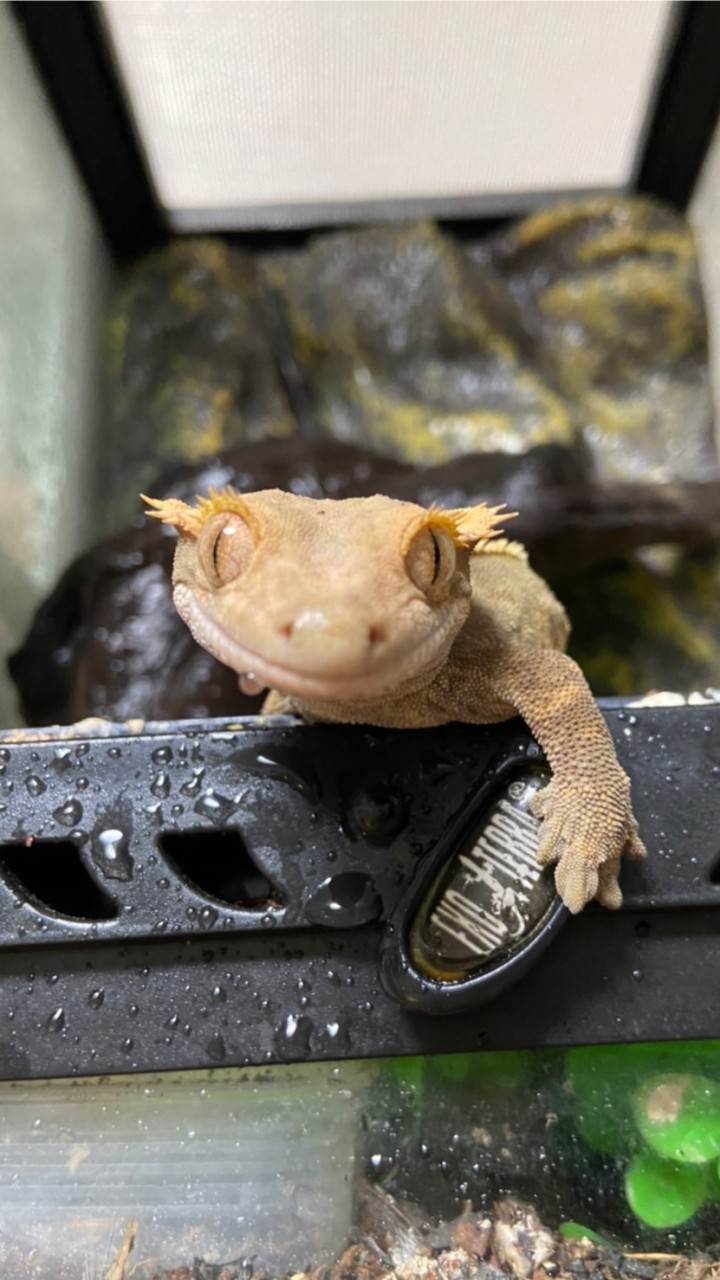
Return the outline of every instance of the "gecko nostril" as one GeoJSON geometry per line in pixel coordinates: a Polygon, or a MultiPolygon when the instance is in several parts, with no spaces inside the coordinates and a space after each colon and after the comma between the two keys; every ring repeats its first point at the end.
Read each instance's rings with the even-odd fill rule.
{"type": "Polygon", "coordinates": [[[368,642],[372,645],[376,645],[382,642],[385,638],[385,634],[384,629],[378,626],[371,625],[368,630],[368,642]]]}
{"type": "Polygon", "coordinates": [[[279,633],[284,637],[289,639],[292,636],[294,628],[294,623],[290,621],[283,624],[279,627],[279,633]]]}

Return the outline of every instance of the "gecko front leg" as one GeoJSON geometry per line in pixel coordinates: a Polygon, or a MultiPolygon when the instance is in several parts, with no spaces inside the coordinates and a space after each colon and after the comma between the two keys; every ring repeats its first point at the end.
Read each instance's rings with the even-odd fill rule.
{"type": "Polygon", "coordinates": [[[631,807],[629,779],[617,760],[612,739],[583,675],[573,660],[557,650],[517,646],[495,654],[484,673],[492,696],[511,705],[521,715],[542,748],[553,772],[551,783],[533,800],[533,811],[542,821],[538,859],[544,865],[556,863],[555,879],[559,894],[572,913],[579,912],[593,897],[610,909],[620,907],[623,898],[618,881],[621,857],[643,858],[646,854],[631,807]]]}

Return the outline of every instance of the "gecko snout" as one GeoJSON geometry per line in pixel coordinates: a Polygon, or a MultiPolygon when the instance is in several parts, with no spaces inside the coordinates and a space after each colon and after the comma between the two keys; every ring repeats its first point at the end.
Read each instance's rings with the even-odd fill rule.
{"type": "Polygon", "coordinates": [[[387,639],[385,627],[379,622],[363,622],[359,624],[343,616],[333,617],[321,609],[304,608],[291,618],[286,617],[277,626],[277,633],[287,645],[288,658],[291,654],[299,659],[320,657],[325,663],[342,667],[375,658],[387,639]]]}
{"type": "MultiPolygon", "coordinates": [[[[289,640],[297,630],[324,632],[330,629],[332,625],[324,615],[315,611],[305,611],[295,619],[291,619],[281,624],[278,629],[281,636],[289,640]],[[308,616],[312,613],[312,617],[308,616]]],[[[367,643],[372,647],[383,642],[385,638],[384,628],[378,624],[368,624],[366,632],[367,643]]]]}

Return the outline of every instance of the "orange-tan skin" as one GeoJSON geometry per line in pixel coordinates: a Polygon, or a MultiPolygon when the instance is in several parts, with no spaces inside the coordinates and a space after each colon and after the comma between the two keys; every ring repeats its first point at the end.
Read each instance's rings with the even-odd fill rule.
{"type": "Polygon", "coordinates": [[[631,809],[629,780],[617,760],[610,736],[579,667],[563,652],[570,629],[564,610],[544,582],[532,571],[522,548],[497,537],[498,511],[482,505],[447,513],[379,496],[359,499],[315,500],[271,490],[241,496],[228,489],[191,507],[177,500],[149,500],[155,515],[180,533],[173,568],[174,603],[200,645],[238,672],[244,689],[271,688],[264,711],[294,713],[311,720],[418,729],[452,722],[493,723],[521,714],[542,747],[553,772],[552,781],[532,803],[543,821],[538,857],[542,864],[556,863],[556,887],[570,910],[577,913],[592,897],[611,908],[622,904],[618,875],[622,855],[637,859],[645,854],[631,809]]]}

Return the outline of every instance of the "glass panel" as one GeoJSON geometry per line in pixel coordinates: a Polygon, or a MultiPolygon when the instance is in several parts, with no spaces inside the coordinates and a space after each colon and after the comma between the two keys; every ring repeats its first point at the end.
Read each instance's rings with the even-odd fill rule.
{"type": "Polygon", "coordinates": [[[602,1260],[604,1248],[633,1255],[698,1254],[716,1244],[720,1187],[720,1042],[580,1048],[544,1053],[510,1052],[148,1076],[6,1085],[0,1087],[0,1257],[4,1274],[54,1280],[105,1273],[130,1227],[138,1279],[145,1280],[144,1262],[151,1258],[159,1276],[201,1258],[208,1268],[244,1258],[273,1277],[342,1261],[343,1274],[356,1276],[363,1256],[375,1261],[377,1280],[401,1266],[403,1280],[424,1276],[428,1258],[459,1250],[468,1268],[484,1260],[521,1267],[540,1251],[548,1262],[587,1236],[602,1260]]]}

